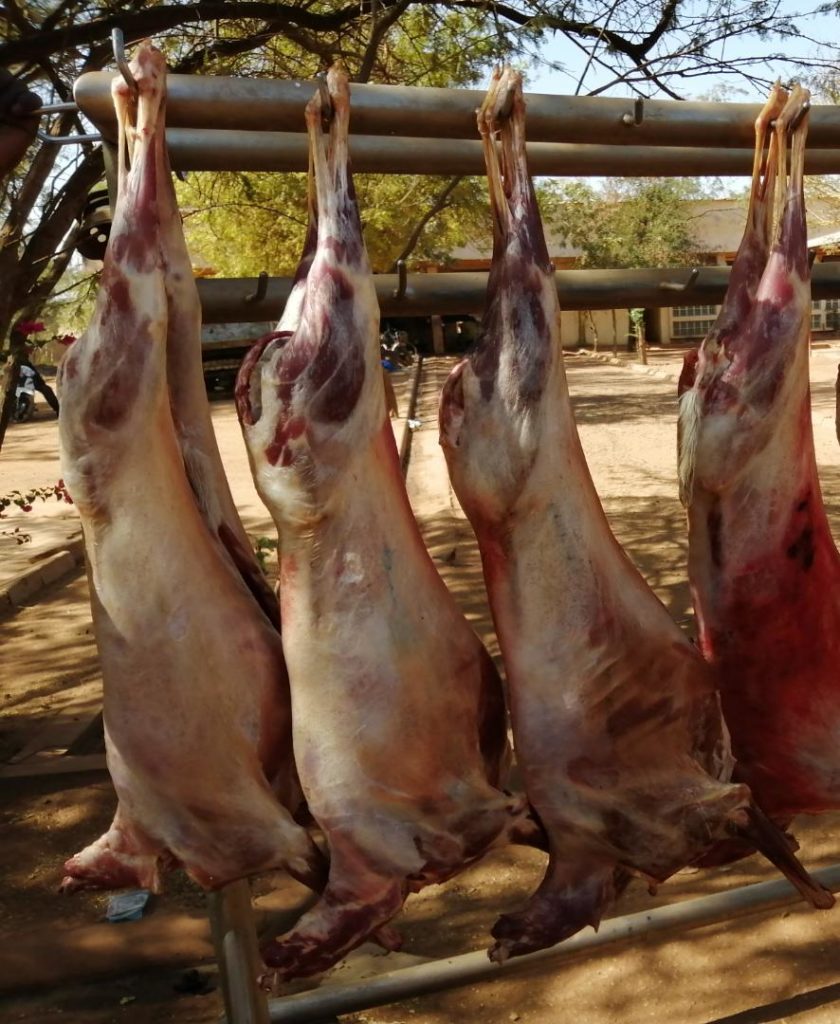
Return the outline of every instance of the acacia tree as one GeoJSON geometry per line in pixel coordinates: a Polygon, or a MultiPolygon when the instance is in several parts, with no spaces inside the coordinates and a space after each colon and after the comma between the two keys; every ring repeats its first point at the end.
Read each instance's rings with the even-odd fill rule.
{"type": "Polygon", "coordinates": [[[696,179],[608,179],[600,189],[578,181],[553,186],[546,190],[544,197],[548,219],[567,244],[580,249],[580,266],[596,268],[629,268],[688,265],[697,261],[698,253],[686,213],[686,202],[704,197],[704,191],[696,179]]]}
{"type": "MultiPolygon", "coordinates": [[[[579,249],[579,265],[594,268],[631,268],[692,265],[701,258],[686,215],[688,201],[704,197],[703,189],[695,179],[608,179],[600,189],[578,181],[546,187],[543,191],[543,205],[549,223],[566,244],[579,249]]],[[[638,355],[641,362],[647,363],[643,310],[633,310],[630,315],[636,334],[638,355]]],[[[585,311],[593,330],[594,344],[597,351],[598,339],[591,311],[585,311]]]]}
{"type": "MultiPolygon", "coordinates": [[[[608,76],[593,92],[615,85],[645,94],[680,95],[693,77],[727,71],[761,79],[758,59],[732,58],[721,52],[721,40],[747,36],[761,37],[763,55],[781,65],[788,57],[767,53],[767,41],[800,33],[796,18],[782,13],[780,0],[723,0],[712,9],[702,0],[522,0],[346,0],[224,0],[5,0],[0,12],[0,65],[12,68],[47,101],[70,99],[71,82],[81,73],[110,65],[110,29],[121,26],[128,44],[151,35],[165,48],[174,72],[301,76],[341,56],[357,80],[399,81],[411,84],[436,72],[440,84],[468,80],[471,67],[510,55],[542,62],[544,42],[552,36],[563,35],[586,55],[576,91],[595,68],[608,76]],[[409,50],[427,54],[447,34],[437,30],[455,13],[468,32],[449,36],[448,48],[435,65],[405,61],[409,50]],[[400,60],[393,59],[399,29],[405,46],[400,60]]],[[[73,247],[73,230],[90,188],[104,171],[99,146],[80,147],[72,156],[51,146],[36,146],[21,171],[0,188],[0,344],[17,318],[35,318],[67,267],[73,247]]],[[[63,135],[81,127],[79,116],[70,112],[56,117],[49,131],[63,135]]],[[[440,202],[445,184],[428,197],[432,205],[440,202]]],[[[441,202],[451,206],[454,185],[441,202]]]]}

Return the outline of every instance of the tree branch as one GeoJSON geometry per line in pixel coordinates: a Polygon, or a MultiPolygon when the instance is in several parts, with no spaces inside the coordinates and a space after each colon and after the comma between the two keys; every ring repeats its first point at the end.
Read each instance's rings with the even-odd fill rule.
{"type": "Polygon", "coordinates": [[[42,221],[27,244],[16,276],[13,280],[13,294],[14,304],[18,309],[28,302],[29,293],[35,287],[45,268],[46,262],[56,253],[63,238],[68,234],[74,221],[81,215],[88,193],[104,172],[101,148],[97,148],[86,156],[72,174],[63,188],[64,196],[49,218],[42,221]]]}
{"type": "MultiPolygon", "coordinates": [[[[36,285],[32,288],[27,297],[25,306],[20,310],[20,317],[27,319],[34,319],[39,315],[46,301],[52,296],[53,290],[68,266],[75,248],[75,238],[56,253],[49,264],[47,271],[41,275],[36,285]]],[[[73,288],[79,283],[74,282],[73,288]]]]}
{"type": "Polygon", "coordinates": [[[379,48],[385,36],[394,24],[398,20],[411,4],[412,0],[398,0],[393,7],[375,21],[358,71],[353,80],[360,83],[368,82],[374,68],[379,48]]]}
{"type": "MultiPolygon", "coordinates": [[[[289,24],[319,32],[337,31],[360,17],[359,4],[354,2],[329,13],[315,13],[297,4],[282,4],[252,0],[248,2],[233,2],[222,0],[197,0],[188,6],[164,5],[148,8],[127,14],[123,12],[12,40],[0,46],[0,65],[16,64],[27,60],[38,60],[57,51],[73,49],[105,39],[116,26],[123,29],[127,44],[183,25],[212,20],[228,21],[246,19],[262,20],[276,32],[289,24]]],[[[389,7],[399,0],[382,0],[384,6],[389,7]]]]}
{"type": "Polygon", "coordinates": [[[400,254],[395,259],[391,268],[392,273],[396,272],[399,261],[406,260],[416,247],[423,232],[433,218],[443,211],[448,205],[452,194],[462,180],[462,176],[455,176],[448,181],[431,206],[416,224],[400,254]]]}

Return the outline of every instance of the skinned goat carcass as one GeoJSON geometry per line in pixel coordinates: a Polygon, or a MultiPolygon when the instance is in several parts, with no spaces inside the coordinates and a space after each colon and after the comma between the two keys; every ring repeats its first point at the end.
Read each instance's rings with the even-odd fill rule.
{"type": "Polygon", "coordinates": [[[723,708],[737,762],[736,777],[748,783],[765,812],[784,826],[796,815],[840,808],[840,756],[837,745],[840,710],[840,561],[823,506],[814,450],[809,387],[810,280],[803,189],[803,169],[809,100],[807,91],[795,86],[786,104],[770,99],[776,126],[766,158],[767,110],[757,124],[756,160],[747,230],[733,269],[733,278],[750,276],[749,293],[732,316],[732,286],[719,320],[701,346],[692,378],[685,380],[680,413],[680,476],[689,525],[689,576],[700,629],[700,647],[719,675],[723,708]]]}
{"type": "MultiPolygon", "coordinates": [[[[167,298],[167,380],[174,423],[187,475],[200,511],[211,531],[215,534],[270,621],[279,629],[279,603],[257,561],[234,504],[223,466],[211,420],[201,353],[201,309],[171,175],[166,172],[158,181],[159,219],[164,257],[164,279],[167,298]]],[[[121,148],[120,179],[125,180],[124,156],[121,148]]],[[[121,104],[121,116],[128,116],[127,104],[121,104]]]]}
{"type": "Polygon", "coordinates": [[[164,137],[165,63],[159,51],[144,43],[131,67],[138,86],[136,130],[129,126],[130,95],[121,79],[114,86],[122,151],[129,137],[132,150],[131,172],[120,171],[122,181],[93,321],[62,363],[60,436],[63,473],[83,523],[95,633],[102,667],[107,758],[119,803],[110,831],[67,863],[64,890],[138,885],[160,891],[162,870],[178,865],[210,889],[260,870],[283,868],[315,888],[323,877],[322,855],[277,796],[291,800],[297,789],[291,753],[290,703],[280,635],[253,592],[266,592],[247,557],[231,548],[248,544],[228,491],[208,415],[189,376],[201,354],[189,289],[191,276],[173,195],[164,137]]]}
{"type": "Polygon", "coordinates": [[[452,372],[443,390],[440,412],[441,439],[453,487],[477,534],[492,611],[507,675],[515,752],[527,794],[549,838],[550,856],[544,880],[524,908],[497,921],[491,958],[498,960],[552,945],[590,923],[593,927],[633,874],[657,884],[701,855],[717,837],[746,833],[815,905],[829,906],[832,896],[807,877],[782,834],[753,804],[747,786],[729,783],[732,761],[711,671],[636,570],[611,533],[586,465],[569,399],[560,344],[558,297],[525,155],[524,108],[520,75],[507,71],[496,75],[479,117],[493,211],[494,247],[482,333],[475,348],[452,372]],[[501,127],[501,166],[494,137],[502,109],[513,109],[501,127]]]}
{"type": "Polygon", "coordinates": [[[346,75],[336,67],[327,75],[331,120],[328,136],[322,128],[326,96],[318,92],[306,109],[317,196],[317,247],[307,246],[289,316],[244,362],[237,388],[239,413],[257,485],[278,526],[283,640],[292,689],[294,745],[302,786],[311,812],[329,843],[330,873],[324,896],[293,930],[262,950],[267,964],[282,979],[325,970],[399,912],[407,892],[448,877],[520,829],[530,829],[524,804],[498,789],[508,756],[503,694],[493,663],[446,589],[426,551],[408,503],[391,428],[386,416],[380,361],[377,300],[364,246],[348,160],[349,90],[346,75]]]}

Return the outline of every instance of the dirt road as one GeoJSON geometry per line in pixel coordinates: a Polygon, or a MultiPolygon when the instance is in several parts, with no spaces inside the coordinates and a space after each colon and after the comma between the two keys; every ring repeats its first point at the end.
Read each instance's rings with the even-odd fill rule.
{"type": "MultiPolygon", "coordinates": [[[[629,948],[561,967],[549,967],[358,1015],[354,1020],[390,1024],[411,1020],[428,1024],[454,1020],[491,1022],[573,1020],[578,1024],[749,1024],[792,1018],[799,1024],[833,1024],[840,1014],[836,951],[840,937],[840,911],[823,915],[797,909],[711,926],[675,939],[641,939],[629,948]]],[[[31,1023],[61,1019],[83,1024],[214,1021],[221,1009],[218,994],[177,993],[186,966],[210,952],[202,920],[203,896],[187,882],[176,879],[145,923],[100,928],[95,958],[126,964],[119,978],[53,987],[60,972],[55,961],[79,952],[73,928],[88,928],[102,918],[105,897],[81,894],[65,901],[54,894],[62,860],[106,826],[114,800],[105,778],[77,777],[0,787],[3,840],[0,858],[0,994],[28,971],[44,980],[40,992],[0,998],[0,1018],[31,1023]],[[144,974],[131,974],[132,946],[140,944],[151,959],[158,953],[165,966],[144,974]],[[176,920],[181,931],[168,945],[151,926],[176,920]]],[[[673,381],[570,358],[569,377],[584,446],[597,487],[618,537],[679,621],[689,621],[683,518],[675,487],[675,406],[673,381]]],[[[44,593],[36,604],[1,624],[0,753],[10,753],[48,721],[71,728],[99,705],[100,689],[83,577],[44,593]]],[[[513,908],[541,876],[542,855],[509,849],[494,855],[450,883],[411,898],[398,923],[405,937],[404,953],[387,958],[387,967],[482,948],[497,914],[513,908]]],[[[496,654],[472,532],[452,496],[438,444],[435,413],[438,388],[450,364],[432,359],[422,385],[408,479],[409,495],[433,557],[463,608],[496,654]]],[[[652,898],[635,883],[617,910],[622,914],[775,876],[754,857],[723,871],[682,873],[652,898]]],[[[814,394],[814,418],[821,471],[834,526],[840,525],[840,456],[834,436],[833,369],[826,357],[814,394]]],[[[253,491],[232,409],[217,403],[213,416],[236,497],[251,532],[268,532],[270,523],[253,491]]],[[[53,426],[43,420],[10,449],[17,471],[55,479],[53,426]]],[[[840,861],[839,818],[827,818],[799,829],[805,863],[814,868],[840,861]]],[[[270,898],[271,879],[256,886],[266,908],[294,897],[284,885],[270,898]]],[[[334,973],[337,982],[371,966],[367,951],[334,973]]]]}

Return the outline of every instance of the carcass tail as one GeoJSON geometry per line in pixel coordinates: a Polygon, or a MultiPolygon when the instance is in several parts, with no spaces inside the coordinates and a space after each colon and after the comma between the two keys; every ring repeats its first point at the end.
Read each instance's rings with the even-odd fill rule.
{"type": "Polygon", "coordinates": [[[746,809],[746,819],[731,823],[730,831],[734,839],[744,841],[757,850],[780,870],[806,901],[819,909],[831,909],[835,901],[833,894],[810,876],[795,855],[794,847],[782,829],[771,820],[752,802],[746,809]]]}
{"type": "Polygon", "coordinates": [[[500,917],[491,931],[496,943],[487,953],[493,962],[502,963],[509,958],[544,949],[568,938],[588,925],[597,930],[604,912],[624,890],[631,877],[624,869],[613,864],[594,864],[588,867],[586,874],[559,861],[552,854],[544,879],[529,901],[520,911],[500,917]]]}
{"type": "Polygon", "coordinates": [[[697,449],[700,434],[702,413],[701,408],[702,399],[700,393],[695,388],[691,387],[681,393],[679,400],[678,427],[677,435],[679,496],[683,505],[687,507],[691,504],[694,483],[697,449]]]}

